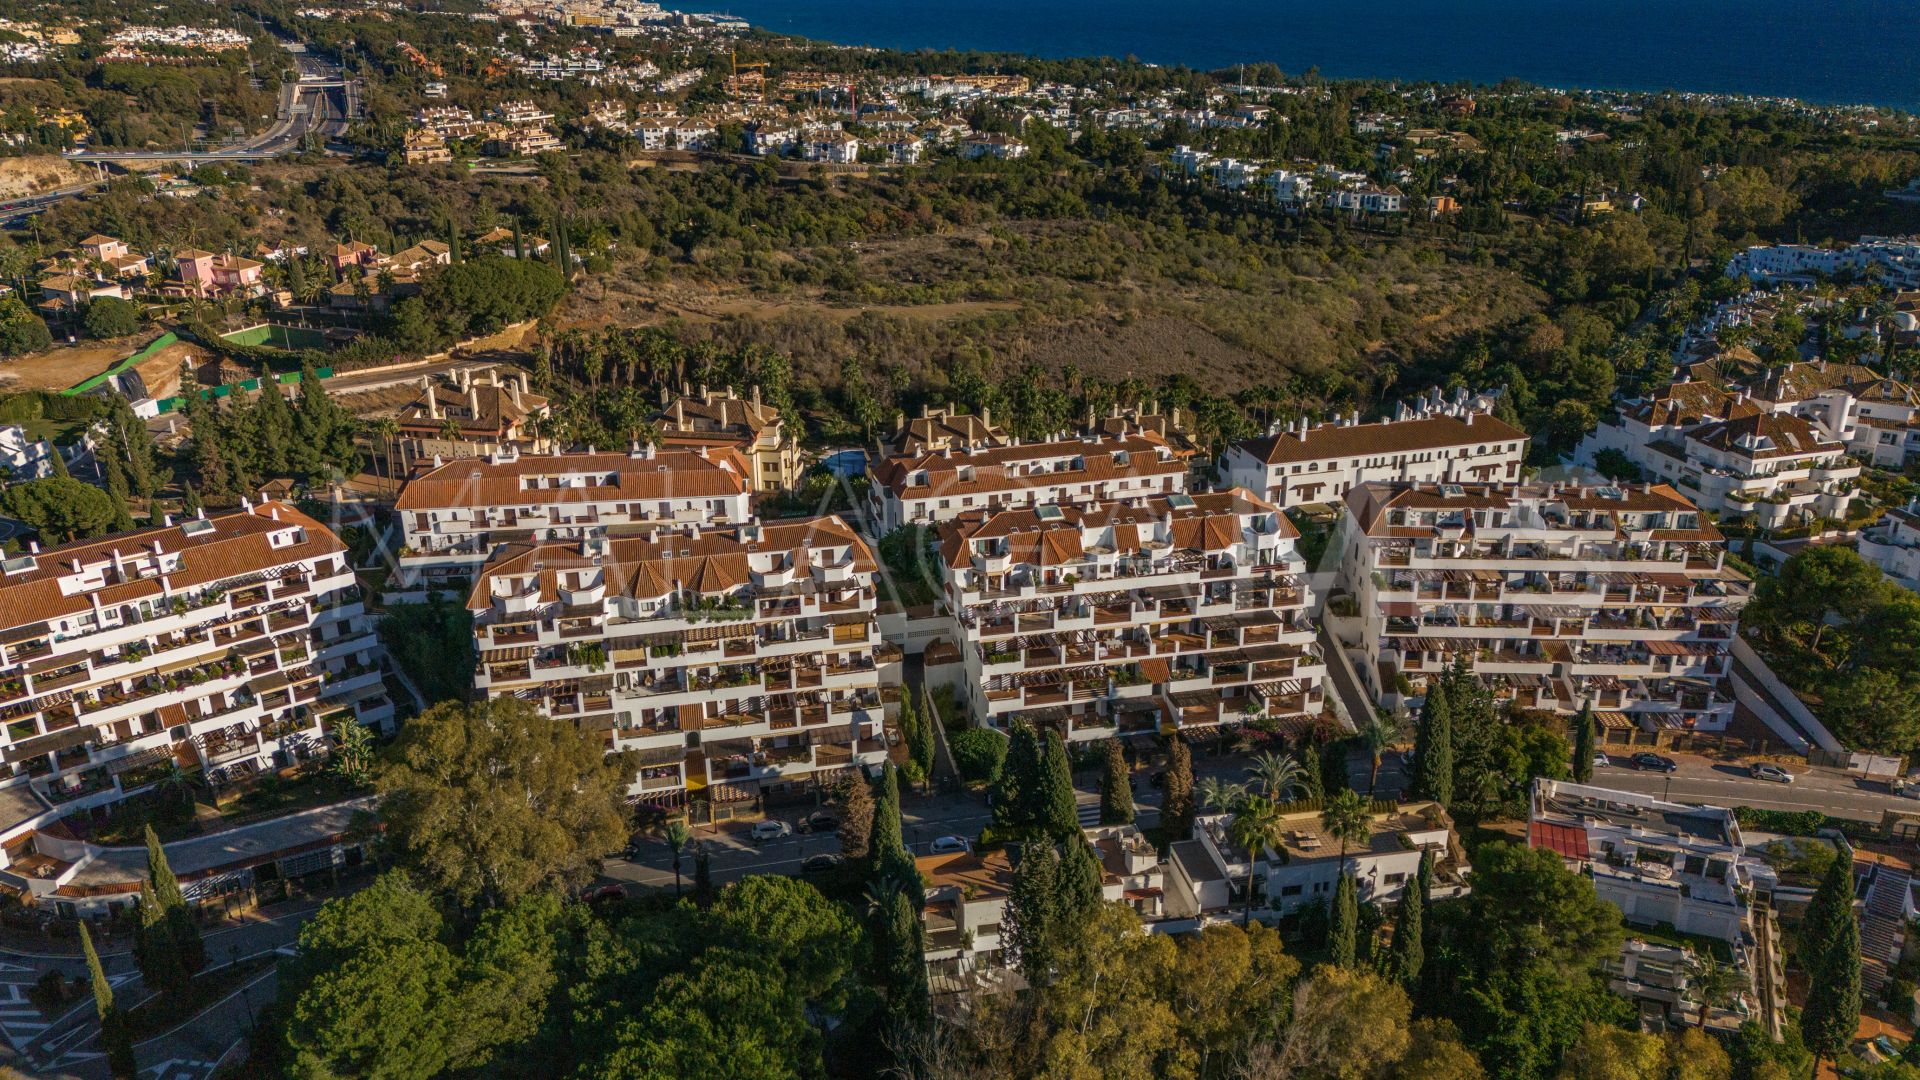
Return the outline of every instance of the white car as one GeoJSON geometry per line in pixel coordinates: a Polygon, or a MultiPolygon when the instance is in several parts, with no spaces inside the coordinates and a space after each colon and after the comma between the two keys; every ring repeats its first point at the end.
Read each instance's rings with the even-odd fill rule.
{"type": "Polygon", "coordinates": [[[1611,762],[1609,757],[1604,751],[1596,751],[1593,756],[1591,764],[1595,767],[1611,767],[1611,762]]]}
{"type": "Polygon", "coordinates": [[[934,854],[948,854],[967,853],[971,851],[971,843],[966,838],[954,835],[950,835],[934,838],[929,847],[929,853],[934,854]]]}
{"type": "Polygon", "coordinates": [[[1792,783],[1795,779],[1795,775],[1782,767],[1772,764],[1758,763],[1750,766],[1750,772],[1753,778],[1780,783],[1792,783]]]}
{"type": "Polygon", "coordinates": [[[752,827],[751,834],[752,839],[756,841],[763,841],[784,838],[793,834],[793,828],[789,823],[781,820],[768,820],[757,823],[752,827]]]}

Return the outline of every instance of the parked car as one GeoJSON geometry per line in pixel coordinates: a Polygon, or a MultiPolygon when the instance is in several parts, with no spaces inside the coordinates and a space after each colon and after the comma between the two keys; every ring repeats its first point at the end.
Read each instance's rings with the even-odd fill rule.
{"type": "Polygon", "coordinates": [[[833,832],[839,827],[840,819],[832,813],[827,811],[816,811],[801,821],[797,829],[802,833],[816,833],[833,832]]]}
{"type": "Polygon", "coordinates": [[[1750,767],[1750,774],[1753,778],[1768,781],[1782,783],[1792,783],[1796,779],[1794,774],[1780,766],[1767,763],[1756,763],[1750,767]]]}
{"type": "Polygon", "coordinates": [[[929,848],[931,854],[946,854],[965,853],[971,851],[971,843],[966,838],[952,835],[938,837],[932,841],[929,848]]]}
{"type": "Polygon", "coordinates": [[[1630,760],[1633,768],[1640,770],[1656,771],[1672,773],[1677,771],[1677,764],[1673,759],[1651,752],[1644,751],[1633,754],[1630,760]]]}
{"type": "Polygon", "coordinates": [[[628,895],[625,885],[618,883],[610,883],[605,885],[598,886],[585,890],[582,894],[582,899],[590,903],[594,903],[627,899],[628,895]]]}
{"type": "Polygon", "coordinates": [[[755,824],[751,830],[751,838],[756,841],[764,841],[784,838],[793,835],[793,826],[787,822],[780,820],[767,820],[755,824]]]}
{"type": "Polygon", "coordinates": [[[1166,773],[1164,769],[1153,773],[1150,779],[1150,786],[1155,789],[1164,789],[1166,782],[1166,773]]]}
{"type": "Polygon", "coordinates": [[[841,855],[830,853],[821,853],[806,858],[801,864],[800,870],[804,874],[817,874],[830,872],[838,868],[844,861],[841,855]]]}
{"type": "Polygon", "coordinates": [[[1595,751],[1592,760],[1592,765],[1597,768],[1602,767],[1610,767],[1612,763],[1608,755],[1603,751],[1595,751]]]}

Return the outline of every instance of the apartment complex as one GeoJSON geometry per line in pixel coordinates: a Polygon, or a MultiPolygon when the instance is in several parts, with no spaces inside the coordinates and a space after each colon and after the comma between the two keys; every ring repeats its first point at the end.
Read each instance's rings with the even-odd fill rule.
{"type": "Polygon", "coordinates": [[[1910,502],[1906,507],[1890,509],[1872,526],[1860,532],[1857,551],[1862,557],[1878,566],[1895,583],[1905,589],[1920,592],[1920,503],[1910,502]]]}
{"type": "MultiPolygon", "coordinates": [[[[1175,893],[1194,896],[1201,913],[1223,914],[1244,903],[1250,863],[1256,906],[1289,915],[1316,904],[1331,905],[1342,870],[1342,845],[1327,832],[1319,808],[1304,806],[1283,811],[1284,832],[1278,845],[1253,853],[1229,839],[1230,814],[1205,815],[1196,820],[1192,839],[1172,845],[1169,869],[1179,884],[1175,893]]],[[[1446,810],[1435,802],[1408,802],[1392,808],[1378,803],[1369,817],[1367,842],[1350,845],[1344,854],[1346,872],[1355,879],[1357,897],[1363,902],[1393,904],[1417,879],[1422,856],[1431,856],[1433,872],[1431,898],[1449,898],[1465,894],[1471,869],[1446,810]]]]}
{"type": "Polygon", "coordinates": [[[1777,882],[1773,871],[1761,858],[1747,854],[1736,817],[1729,809],[1667,802],[1652,796],[1547,779],[1537,779],[1530,798],[1529,846],[1555,851],[1573,868],[1590,875],[1600,898],[1620,909],[1629,924],[1670,926],[1683,932],[1738,943],[1753,932],[1753,895],[1766,902],[1777,882]]]}
{"type": "Polygon", "coordinates": [[[744,465],[734,456],[643,448],[626,453],[522,454],[510,444],[485,457],[436,462],[416,475],[395,499],[403,543],[393,588],[404,592],[465,586],[472,573],[501,545],[628,535],[659,525],[722,525],[746,522],[752,515],[744,465]]]}
{"type": "Polygon", "coordinates": [[[945,445],[938,449],[888,456],[869,467],[871,511],[878,530],[883,533],[907,524],[932,525],[953,520],[969,511],[1136,499],[1186,491],[1188,467],[1185,456],[1157,434],[1140,433],[1116,438],[1095,435],[1022,443],[1015,439],[1002,446],[945,445]]]}
{"type": "Polygon", "coordinates": [[[807,791],[817,781],[885,761],[885,681],[898,682],[898,651],[881,645],[875,621],[875,561],[866,543],[837,516],[760,524],[744,516],[730,526],[711,520],[646,527],[642,535],[512,543],[500,549],[479,572],[467,604],[474,614],[478,690],[490,697],[514,695],[554,716],[574,719],[612,751],[636,752],[630,797],[670,809],[698,796],[719,817],[766,797],[807,791]]]}
{"type": "Polygon", "coordinates": [[[543,449],[547,441],[536,436],[534,424],[550,415],[549,398],[530,392],[526,374],[517,372],[502,376],[490,370],[483,379],[474,379],[468,370],[461,368],[451,381],[422,375],[420,394],[397,413],[398,434],[411,458],[441,456],[449,460],[488,455],[510,448],[543,449]]]}
{"type": "Polygon", "coordinates": [[[393,712],[380,683],[380,651],[341,541],[326,528],[289,505],[267,503],[234,512],[16,556],[0,565],[0,715],[6,724],[0,757],[8,767],[9,812],[25,820],[52,806],[70,810],[107,804],[152,784],[174,767],[203,769],[216,783],[326,753],[329,732],[341,723],[386,723],[393,712]]]}
{"type": "Polygon", "coordinates": [[[1404,704],[1423,695],[1427,680],[1461,660],[1501,699],[1520,707],[1566,713],[1591,704],[1604,727],[1720,731],[1734,714],[1727,658],[1738,614],[1751,593],[1751,581],[1725,563],[1724,538],[1683,495],[1667,485],[1589,486],[1532,483],[1519,485],[1364,485],[1347,496],[1346,580],[1363,620],[1361,679],[1382,704],[1404,704]]]}
{"type": "Polygon", "coordinates": [[[729,449],[737,451],[751,467],[746,474],[751,491],[762,493],[789,491],[798,486],[801,472],[799,443],[780,411],[762,402],[761,389],[756,383],[747,398],[736,397],[731,387],[716,391],[701,387],[697,395],[687,392],[672,398],[653,418],[665,448],[700,451],[729,449]]]}
{"type": "Polygon", "coordinates": [[[1491,401],[1469,402],[1463,395],[1450,402],[1430,397],[1412,408],[1403,405],[1394,420],[1363,424],[1354,417],[1344,422],[1312,425],[1303,420],[1294,426],[1231,445],[1221,457],[1220,468],[1228,484],[1249,489],[1282,508],[1314,503],[1336,503],[1359,485],[1371,482],[1513,483],[1519,480],[1530,437],[1490,415],[1491,401]]]}
{"type": "Polygon", "coordinates": [[[1069,741],[1214,727],[1265,717],[1291,733],[1311,729],[1321,715],[1324,666],[1315,638],[1304,564],[1293,549],[1298,532],[1275,508],[1242,490],[1189,496],[1176,491],[1135,501],[1108,500],[966,513],[940,529],[940,553],[946,594],[966,673],[964,691],[975,722],[1004,732],[1016,718],[1056,729],[1069,741]]]}

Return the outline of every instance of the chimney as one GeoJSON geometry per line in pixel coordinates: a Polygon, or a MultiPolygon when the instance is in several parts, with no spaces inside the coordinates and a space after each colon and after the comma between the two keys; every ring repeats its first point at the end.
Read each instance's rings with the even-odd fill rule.
{"type": "Polygon", "coordinates": [[[456,374],[458,387],[464,392],[468,389],[470,382],[470,373],[468,368],[459,368],[456,374]]]}
{"type": "Polygon", "coordinates": [[[700,384],[699,389],[699,396],[704,403],[709,397],[709,387],[705,384],[700,384]]]}
{"type": "Polygon", "coordinates": [[[981,421],[983,428],[991,429],[992,425],[990,408],[981,408],[981,421]]]}
{"type": "Polygon", "coordinates": [[[673,404],[673,408],[672,412],[674,424],[676,428],[684,426],[684,399],[676,399],[673,404]]]}
{"type": "Polygon", "coordinates": [[[756,383],[751,387],[751,402],[756,408],[762,405],[762,393],[760,384],[756,383]]]}
{"type": "Polygon", "coordinates": [[[509,376],[505,383],[509,399],[516,408],[522,406],[522,399],[524,375],[509,376]]]}
{"type": "Polygon", "coordinates": [[[480,411],[478,401],[478,384],[468,386],[468,406],[471,418],[478,419],[480,415],[480,411]]]}
{"type": "Polygon", "coordinates": [[[436,391],[431,376],[423,376],[422,380],[423,388],[427,401],[429,418],[436,419],[441,418],[436,391]]]}
{"type": "Polygon", "coordinates": [[[1465,413],[1465,423],[1468,427],[1472,427],[1475,417],[1478,415],[1477,410],[1468,409],[1465,413]]]}

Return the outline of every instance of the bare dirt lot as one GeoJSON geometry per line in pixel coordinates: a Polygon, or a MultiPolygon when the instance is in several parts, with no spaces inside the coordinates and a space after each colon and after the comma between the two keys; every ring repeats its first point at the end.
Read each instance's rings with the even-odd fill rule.
{"type": "MultiPolygon", "coordinates": [[[[11,391],[30,389],[63,390],[101,372],[140,349],[159,335],[146,334],[101,342],[87,342],[59,347],[0,363],[0,389],[11,391]]],[[[178,370],[182,361],[202,351],[182,341],[168,347],[136,366],[154,397],[168,396],[178,387],[178,370]]]]}
{"type": "Polygon", "coordinates": [[[96,178],[92,170],[61,158],[48,155],[0,159],[0,199],[16,199],[52,190],[84,184],[96,178]]]}

